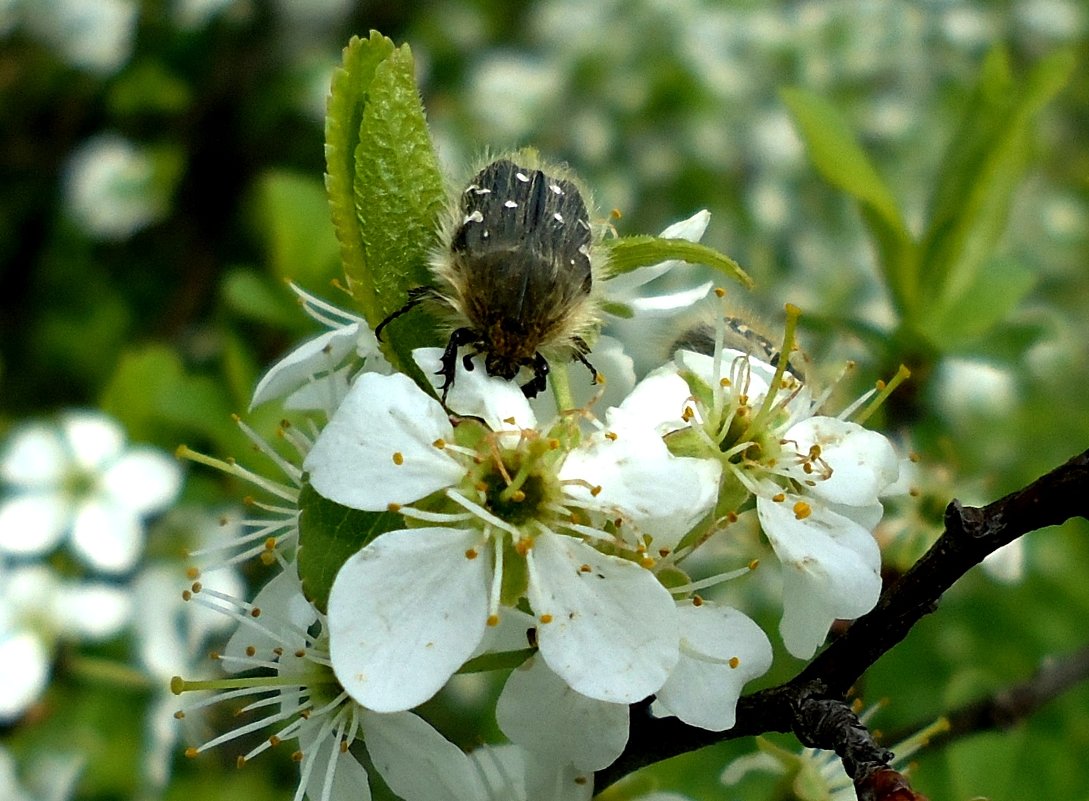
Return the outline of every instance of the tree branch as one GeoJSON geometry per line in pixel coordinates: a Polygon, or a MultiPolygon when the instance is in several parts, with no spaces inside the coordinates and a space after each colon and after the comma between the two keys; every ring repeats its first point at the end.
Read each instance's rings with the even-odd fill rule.
{"type": "MultiPolygon", "coordinates": [[[[945,714],[948,725],[947,729],[931,737],[925,747],[929,749],[942,747],[955,740],[981,732],[1008,729],[1030,716],[1047,703],[1073,687],[1089,678],[1089,644],[1074,652],[1045,660],[1031,678],[1000,690],[992,695],[977,699],[945,714]]],[[[894,742],[926,726],[930,720],[917,725],[905,727],[901,732],[889,734],[889,739],[894,742]]]]}
{"type": "MultiPolygon", "coordinates": [[[[847,691],[871,665],[902,640],[920,619],[936,609],[940,597],[960,578],[992,552],[1031,531],[1062,523],[1073,517],[1089,518],[1089,450],[1018,491],[981,508],[965,507],[955,500],[946,508],[946,530],[918,562],[883,593],[876,607],[849,627],[845,634],[826,648],[790,682],[743,697],[738,701],[736,724],[731,730],[718,733],[687,726],[674,718],[655,719],[650,715],[648,700],[632,706],[630,738],[623,754],[610,766],[595,775],[595,787],[601,789],[641,767],[712,744],[773,731],[792,732],[806,745],[841,752],[847,733],[837,734],[826,723],[843,719],[810,715],[811,703],[843,701],[847,691]]],[[[867,777],[851,771],[871,771],[870,776],[885,777],[867,757],[853,762],[844,757],[845,767],[864,796],[859,782],[867,777]]],[[[894,792],[870,797],[913,797],[894,788],[894,792]]]]}

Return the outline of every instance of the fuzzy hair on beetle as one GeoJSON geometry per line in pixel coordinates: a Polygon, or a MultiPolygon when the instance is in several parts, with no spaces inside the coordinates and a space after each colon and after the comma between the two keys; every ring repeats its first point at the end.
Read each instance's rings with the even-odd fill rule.
{"type": "Polygon", "coordinates": [[[525,150],[489,161],[451,200],[439,230],[438,243],[430,262],[435,284],[411,289],[406,304],[388,316],[375,330],[379,337],[387,324],[421,303],[432,303],[446,318],[451,328],[439,371],[443,403],[454,380],[459,351],[468,349],[461,358],[465,370],[473,370],[472,357],[482,353],[487,374],[513,381],[524,368],[533,375],[521,388],[530,399],[545,389],[550,362],[576,359],[587,367],[596,383],[599,375],[587,359],[590,349],[586,339],[594,335],[599,319],[598,289],[605,263],[598,247],[603,230],[592,223],[590,197],[565,167],[542,164],[535,151],[525,150]]]}

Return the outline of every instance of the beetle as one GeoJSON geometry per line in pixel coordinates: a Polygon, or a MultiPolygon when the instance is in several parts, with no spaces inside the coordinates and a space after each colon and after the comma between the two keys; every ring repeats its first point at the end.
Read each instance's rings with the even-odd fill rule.
{"type": "Polygon", "coordinates": [[[430,265],[436,284],[411,289],[406,304],[388,316],[375,330],[379,337],[386,325],[422,302],[434,302],[446,311],[453,323],[437,375],[443,375],[442,394],[443,403],[454,380],[459,349],[469,347],[462,361],[465,370],[473,370],[472,357],[482,353],[487,374],[512,381],[524,367],[532,370],[534,376],[520,388],[529,399],[545,389],[551,359],[577,359],[589,369],[596,384],[599,374],[587,359],[590,349],[585,338],[598,322],[598,302],[593,291],[600,268],[588,206],[579,187],[562,169],[525,166],[509,158],[499,158],[484,166],[452,202],[430,265]]]}

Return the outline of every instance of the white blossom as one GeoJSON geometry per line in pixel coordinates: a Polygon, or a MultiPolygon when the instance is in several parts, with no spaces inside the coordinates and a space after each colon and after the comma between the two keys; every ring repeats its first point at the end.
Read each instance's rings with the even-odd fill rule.
{"type": "Polygon", "coordinates": [[[174,692],[212,692],[184,708],[186,720],[199,708],[230,699],[248,699],[240,715],[263,714],[186,751],[189,758],[257,731],[268,730],[269,736],[237,759],[240,767],[266,750],[295,739],[298,746],[292,757],[299,763],[299,782],[293,799],[300,801],[304,795],[312,801],[367,801],[370,797],[367,770],[352,749],[364,746],[385,783],[404,801],[430,801],[447,798],[469,801],[486,801],[485,789],[469,758],[421,718],[407,711],[381,715],[359,705],[340,687],[330,667],[327,619],[305,599],[293,565],[288,565],[260,591],[252,604],[196,583],[185,595],[186,599],[219,611],[239,624],[219,659],[225,669],[242,675],[230,681],[172,679],[174,692]]]}
{"type": "Polygon", "coordinates": [[[331,415],[347,393],[355,368],[348,360],[352,357],[361,360],[367,369],[389,372],[389,365],[379,351],[377,338],[364,319],[318,299],[295,285],[290,284],[304,310],[314,319],[326,326],[329,330],[304,342],[271,367],[259,381],[250,404],[251,409],[275,399],[284,399],[285,408],[299,410],[322,410],[331,415]]]}
{"type": "Polygon", "coordinates": [[[100,641],[116,635],[128,621],[131,614],[131,599],[126,590],[103,583],[63,579],[42,563],[7,567],[0,558],[0,722],[10,722],[19,718],[41,695],[48,683],[55,646],[62,639],[77,641],[100,641]]]}
{"type": "Polygon", "coordinates": [[[584,437],[570,415],[542,427],[516,384],[486,376],[483,367],[459,372],[448,399],[452,410],[482,419],[484,425],[463,420],[456,429],[442,406],[403,375],[362,374],[317,440],[304,465],[315,490],[333,501],[359,510],[397,511],[418,525],[382,534],[344,564],[333,586],[329,604],[333,665],[344,686],[365,706],[386,711],[411,708],[432,696],[476,649],[489,622],[498,622],[505,581],[524,581],[521,591],[537,617],[541,657],[573,690],[599,700],[629,704],[660,688],[678,658],[675,607],[669,593],[642,564],[650,545],[667,547],[712,508],[719,467],[703,460],[672,457],[654,429],[599,430],[584,437]],[[602,552],[606,544],[620,555],[602,552]]]}
{"type": "Polygon", "coordinates": [[[822,400],[812,400],[808,389],[782,367],[777,367],[744,353],[722,348],[721,335],[714,356],[680,350],[674,363],[651,373],[609,417],[614,426],[625,418],[654,419],[658,430],[668,433],[666,439],[687,455],[701,453],[723,466],[720,498],[735,501],[735,513],[754,497],[760,524],[784,568],[784,615],[779,629],[789,652],[803,659],[812,656],[836,618],[854,619],[872,609],[880,593],[880,551],[872,533],[883,514],[879,496],[896,481],[900,464],[890,443],[883,436],[843,419],[814,415],[822,400]]]}
{"type": "Polygon", "coordinates": [[[24,559],[51,553],[67,536],[71,549],[87,566],[103,572],[122,573],[134,567],[143,550],[145,534],[143,519],[170,506],[181,487],[182,474],[175,461],[154,447],[126,446],[122,429],[109,417],[90,411],[64,413],[57,424],[29,423],[13,432],[0,458],[0,475],[7,489],[0,503],[0,552],[24,559]]]}

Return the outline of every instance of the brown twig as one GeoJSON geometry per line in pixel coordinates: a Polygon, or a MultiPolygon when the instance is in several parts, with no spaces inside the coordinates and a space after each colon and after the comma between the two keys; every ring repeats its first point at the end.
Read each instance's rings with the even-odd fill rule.
{"type": "Polygon", "coordinates": [[[861,798],[912,798],[910,788],[875,789],[875,795],[864,795],[874,785],[881,785],[894,771],[885,771],[887,760],[847,759],[841,751],[854,724],[825,725],[831,718],[809,715],[810,704],[842,702],[849,688],[883,655],[901,641],[921,618],[935,610],[943,593],[987,555],[1031,531],[1062,523],[1073,517],[1089,518],[1089,450],[1018,491],[981,508],[965,507],[955,500],[946,509],[946,530],[926,554],[907,572],[883,593],[876,607],[825,649],[793,680],[739,699],[735,727],[718,734],[686,725],[673,718],[651,718],[647,701],[633,706],[629,742],[623,754],[609,767],[595,774],[595,786],[600,789],[641,767],[715,743],[773,731],[793,732],[804,744],[838,752],[861,798]]]}

